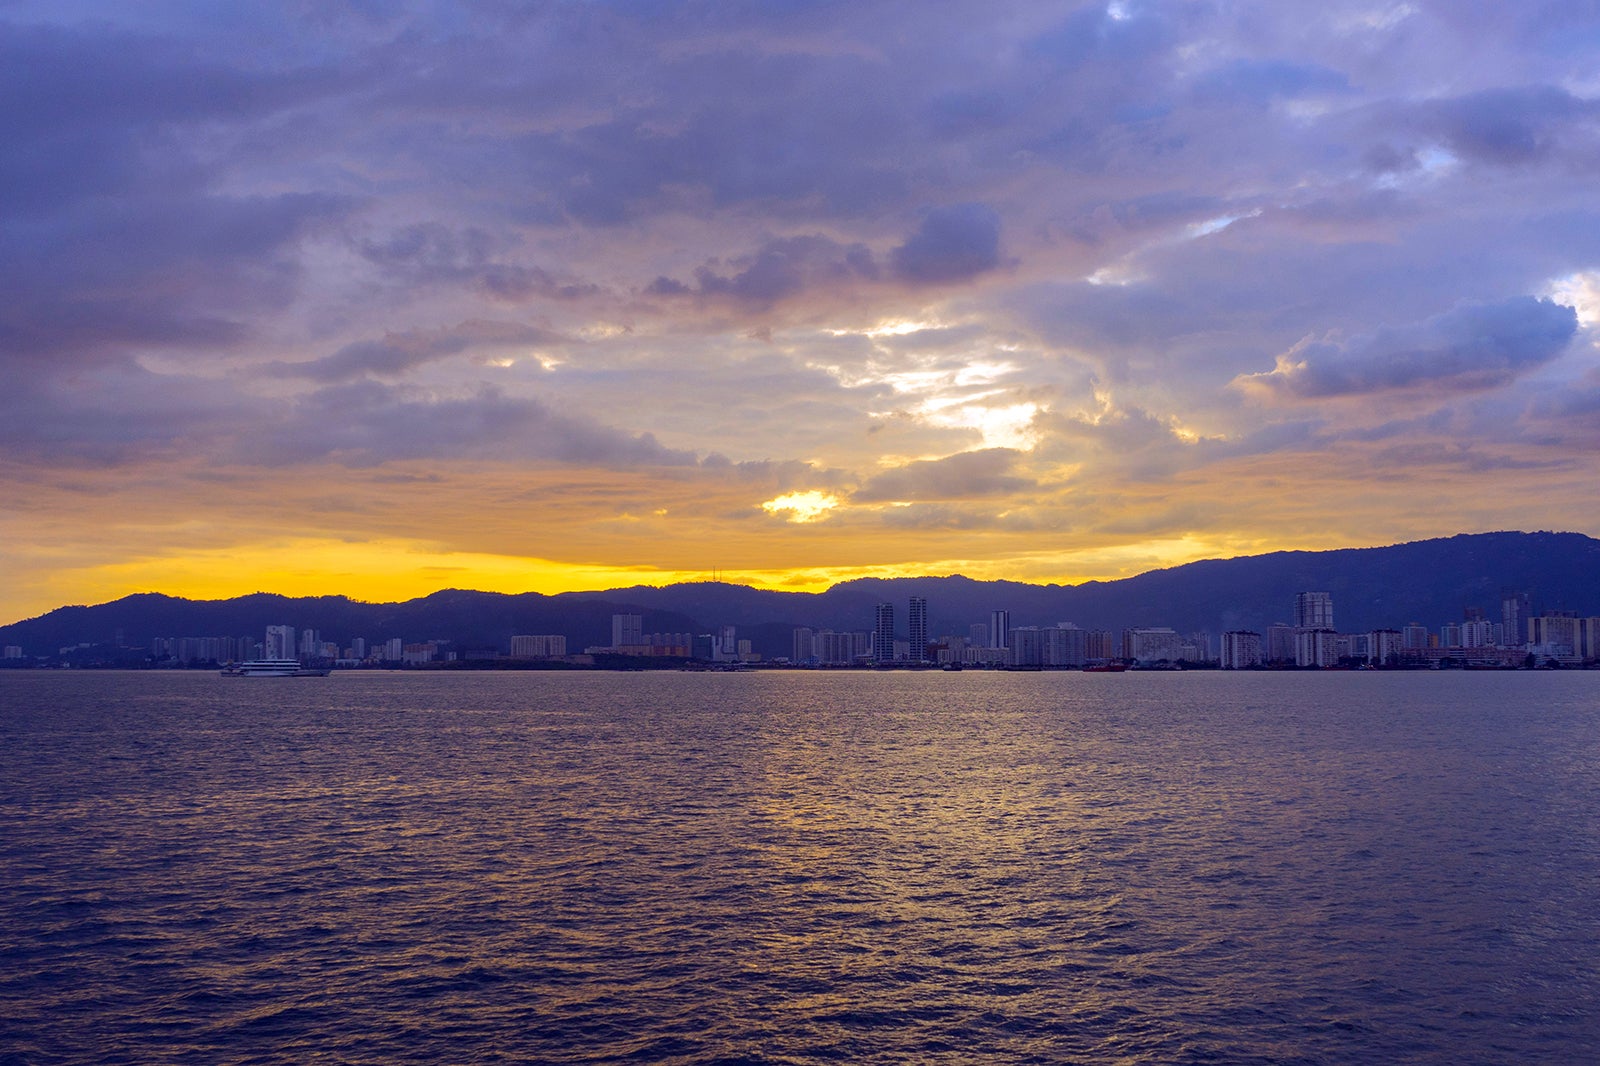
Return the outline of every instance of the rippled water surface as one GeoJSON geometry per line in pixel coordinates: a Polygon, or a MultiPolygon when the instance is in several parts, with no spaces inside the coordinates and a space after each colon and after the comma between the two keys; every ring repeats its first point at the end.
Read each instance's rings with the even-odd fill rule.
{"type": "Polygon", "coordinates": [[[1600,674],[342,674],[323,679],[231,679],[199,674],[0,673],[0,1062],[1172,1062],[1176,1063],[1589,1062],[1600,1045],[1600,674]]]}

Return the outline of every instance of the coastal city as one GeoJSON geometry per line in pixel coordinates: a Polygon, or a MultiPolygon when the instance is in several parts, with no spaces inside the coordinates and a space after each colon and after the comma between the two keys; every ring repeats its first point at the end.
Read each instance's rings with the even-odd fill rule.
{"type": "Polygon", "coordinates": [[[645,632],[643,613],[613,613],[610,643],[571,648],[566,634],[509,634],[499,647],[469,647],[447,639],[409,640],[402,637],[327,639],[318,629],[269,624],[260,640],[247,636],[153,636],[135,644],[119,629],[111,650],[89,641],[59,648],[55,654],[27,654],[20,645],[5,645],[0,663],[11,668],[83,665],[159,668],[216,668],[239,673],[239,664],[271,663],[304,670],[428,668],[700,668],[1104,670],[1147,669],[1317,669],[1568,668],[1600,665],[1600,618],[1558,608],[1535,613],[1528,593],[1506,590],[1494,615],[1482,607],[1465,608],[1462,619],[1431,626],[1418,622],[1360,632],[1341,632],[1335,622],[1334,597],[1324,590],[1295,593],[1285,621],[1255,630],[1180,632],[1169,626],[1140,626],[1111,631],[1063,621],[1052,625],[1013,625],[1011,611],[999,607],[961,632],[931,633],[927,597],[909,597],[903,616],[892,601],[876,604],[868,628],[848,630],[794,626],[787,655],[762,651],[734,625],[721,625],[708,632],[645,632]]]}

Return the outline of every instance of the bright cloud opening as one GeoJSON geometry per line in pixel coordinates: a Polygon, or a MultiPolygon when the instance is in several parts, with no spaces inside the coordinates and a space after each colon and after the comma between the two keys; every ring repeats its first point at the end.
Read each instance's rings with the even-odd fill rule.
{"type": "Polygon", "coordinates": [[[930,424],[943,428],[975,430],[980,434],[985,448],[1008,448],[1029,451],[1038,443],[1038,435],[1033,426],[1034,419],[1039,411],[1038,405],[1030,402],[991,406],[959,402],[936,405],[932,401],[918,410],[918,415],[930,424]]]}
{"type": "Polygon", "coordinates": [[[1591,327],[1600,321],[1600,271],[1577,273],[1558,279],[1550,284],[1545,294],[1558,303],[1573,308],[1582,327],[1591,327]]]}
{"type": "Polygon", "coordinates": [[[788,521],[796,523],[807,523],[820,520],[840,504],[837,497],[817,490],[807,490],[783,495],[762,503],[761,508],[769,514],[777,515],[788,511],[788,521]]]}

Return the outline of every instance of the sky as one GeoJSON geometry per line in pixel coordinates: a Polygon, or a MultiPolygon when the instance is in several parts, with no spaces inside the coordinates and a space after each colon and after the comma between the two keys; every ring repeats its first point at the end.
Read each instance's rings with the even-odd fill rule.
{"type": "Polygon", "coordinates": [[[808,591],[855,577],[954,573],[1041,583],[1114,578],[1200,558],[1377,544],[1496,529],[1600,531],[1600,11],[1598,0],[1020,3],[724,2],[199,3],[0,2],[0,622],[146,590],[206,598],[267,591],[393,601],[448,587],[550,592],[713,578],[808,591]]]}

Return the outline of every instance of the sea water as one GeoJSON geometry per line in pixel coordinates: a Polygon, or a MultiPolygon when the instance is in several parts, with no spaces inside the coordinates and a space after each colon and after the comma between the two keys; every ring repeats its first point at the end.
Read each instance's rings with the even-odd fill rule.
{"type": "Polygon", "coordinates": [[[321,679],[235,679],[195,673],[0,673],[0,1063],[63,1062],[1302,1063],[1595,1061],[1600,1038],[1600,673],[1546,673],[344,673],[321,679]]]}

